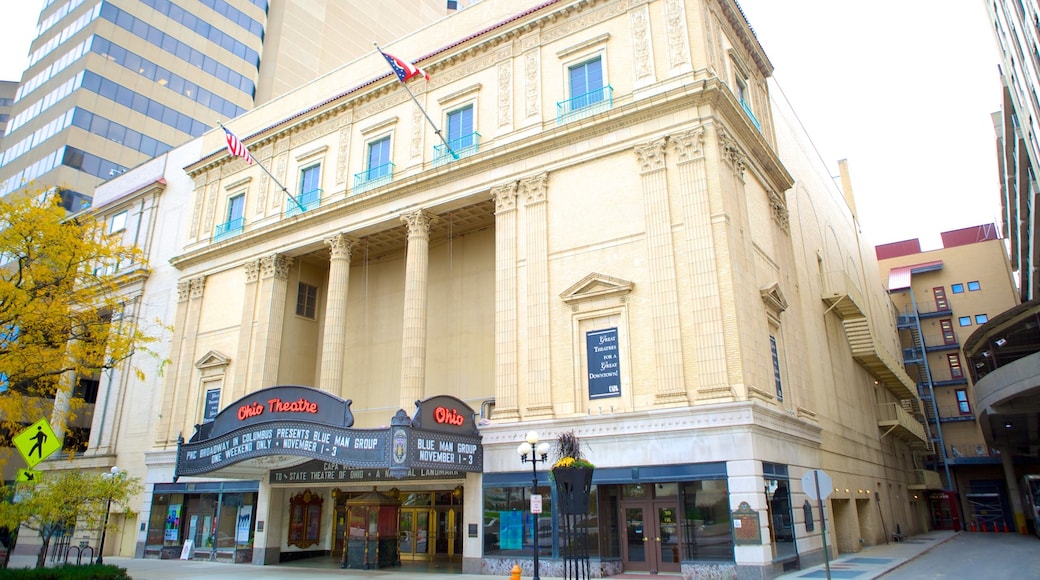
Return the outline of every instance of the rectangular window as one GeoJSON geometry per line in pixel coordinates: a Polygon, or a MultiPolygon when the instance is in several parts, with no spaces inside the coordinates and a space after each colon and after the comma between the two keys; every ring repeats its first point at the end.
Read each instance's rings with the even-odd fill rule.
{"type": "Polygon", "coordinates": [[[956,337],[953,328],[951,319],[941,319],[940,324],[944,344],[956,344],[956,337]]]}
{"type": "Polygon", "coordinates": [[[126,225],[127,211],[124,210],[112,216],[109,222],[109,233],[115,233],[124,230],[126,225]]]}
{"type": "Polygon", "coordinates": [[[959,326],[964,327],[972,326],[971,317],[967,316],[963,316],[958,318],[958,322],[959,326]]]}
{"type": "Polygon", "coordinates": [[[967,287],[969,291],[979,291],[980,289],[980,282],[978,281],[970,281],[967,283],[967,287]]]}
{"type": "Polygon", "coordinates": [[[597,57],[593,59],[569,68],[569,84],[571,104],[570,110],[573,111],[604,100],[604,83],[601,58],[597,57]]]}
{"type": "Polygon", "coordinates": [[[778,401],[783,401],[783,393],[781,380],[777,341],[774,335],[770,335],[770,344],[774,374],[776,396],[778,401]]]}
{"type": "Polygon", "coordinates": [[[935,301],[937,311],[945,311],[950,310],[949,304],[946,296],[944,287],[941,286],[933,288],[933,294],[935,301]]]}
{"type": "Polygon", "coordinates": [[[473,105],[468,105],[464,107],[448,113],[447,118],[447,140],[451,148],[456,151],[473,145],[474,138],[473,115],[473,105]]]}
{"type": "MultiPolygon", "coordinates": [[[[484,489],[483,530],[484,534],[484,554],[509,556],[528,555],[532,553],[533,519],[529,510],[531,490],[529,485],[513,487],[488,487],[484,489]]],[[[552,522],[554,518],[552,511],[551,491],[546,480],[539,481],[538,493],[542,496],[542,511],[539,518],[537,539],[539,554],[545,556],[552,554],[552,522]]],[[[593,485],[590,500],[590,518],[598,515],[597,502],[597,486],[593,485]]],[[[597,554],[598,542],[589,541],[590,555],[597,554]]],[[[590,533],[599,531],[590,528],[590,533]]]]}
{"type": "Polygon", "coordinates": [[[298,288],[298,293],[296,309],[296,315],[311,319],[316,319],[317,290],[316,286],[300,282],[298,288]]]}
{"type": "Polygon", "coordinates": [[[310,193],[319,189],[320,181],[320,164],[316,164],[305,168],[301,171],[301,176],[299,192],[301,196],[305,196],[310,193]]]}
{"type": "Polygon", "coordinates": [[[971,414],[971,410],[966,389],[958,389],[956,392],[956,396],[958,407],[958,412],[962,415],[966,415],[971,414]]]}
{"type": "Polygon", "coordinates": [[[390,135],[381,139],[369,143],[367,170],[367,180],[371,180],[388,175],[390,170],[390,135]]]}
{"type": "Polygon", "coordinates": [[[964,286],[965,285],[961,283],[951,284],[951,289],[953,294],[957,294],[962,293],[965,291],[964,286]]]}
{"type": "Polygon", "coordinates": [[[989,321],[988,320],[988,315],[986,314],[977,314],[979,315],[975,315],[975,323],[978,324],[984,324],[989,321]]]}
{"type": "Polygon", "coordinates": [[[244,210],[245,194],[239,194],[228,199],[227,223],[230,226],[240,225],[240,222],[244,221],[244,210]]]}
{"type": "Polygon", "coordinates": [[[949,369],[950,369],[951,378],[956,379],[964,378],[963,370],[958,353],[948,353],[947,356],[949,369]]]}

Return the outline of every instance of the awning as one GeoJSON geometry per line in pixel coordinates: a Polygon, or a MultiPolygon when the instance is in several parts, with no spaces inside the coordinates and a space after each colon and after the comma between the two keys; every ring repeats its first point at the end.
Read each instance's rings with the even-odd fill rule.
{"type": "Polygon", "coordinates": [[[909,288],[911,284],[911,278],[912,274],[918,274],[926,272],[940,270],[943,266],[942,260],[938,260],[912,265],[896,267],[890,270],[888,288],[889,292],[892,292],[909,288]]]}

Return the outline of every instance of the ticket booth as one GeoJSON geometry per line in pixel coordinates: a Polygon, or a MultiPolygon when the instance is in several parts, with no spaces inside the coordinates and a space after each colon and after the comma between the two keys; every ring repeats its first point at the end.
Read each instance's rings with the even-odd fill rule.
{"type": "Polygon", "coordinates": [[[345,542],[346,548],[341,564],[341,568],[370,569],[401,565],[398,531],[400,510],[400,501],[374,490],[356,497],[347,501],[347,525],[345,542]]]}

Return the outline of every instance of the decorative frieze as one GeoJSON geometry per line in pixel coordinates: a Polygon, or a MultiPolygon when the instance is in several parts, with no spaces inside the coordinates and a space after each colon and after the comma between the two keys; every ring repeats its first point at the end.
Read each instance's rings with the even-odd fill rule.
{"type": "Polygon", "coordinates": [[[653,81],[655,76],[652,49],[651,34],[649,20],[649,8],[645,4],[630,11],[630,27],[632,40],[634,73],[637,84],[645,84],[653,81]]]}
{"type": "Polygon", "coordinates": [[[337,126],[337,122],[335,118],[328,118],[304,130],[292,134],[290,138],[291,147],[295,148],[330,134],[336,130],[337,126]]]}
{"type": "Polygon", "coordinates": [[[213,182],[209,184],[207,195],[205,197],[205,217],[202,226],[203,227],[202,236],[207,232],[212,232],[213,230],[216,208],[216,202],[219,191],[219,182],[213,182]]]}
{"type": "Polygon", "coordinates": [[[498,96],[497,100],[498,118],[498,128],[507,128],[511,126],[512,116],[512,68],[513,64],[511,59],[500,61],[497,67],[497,82],[498,96]]]}
{"type": "Polygon", "coordinates": [[[685,6],[684,0],[665,0],[664,5],[669,62],[672,69],[691,65],[691,59],[688,40],[688,31],[686,23],[685,6]]]}
{"type": "Polygon", "coordinates": [[[350,140],[351,130],[351,126],[348,124],[340,129],[338,139],[336,167],[336,182],[338,186],[345,182],[346,176],[347,158],[350,140]]]}
{"type": "Polygon", "coordinates": [[[525,99],[525,112],[527,118],[535,117],[540,114],[540,85],[541,77],[539,52],[535,49],[524,53],[525,99]]]}

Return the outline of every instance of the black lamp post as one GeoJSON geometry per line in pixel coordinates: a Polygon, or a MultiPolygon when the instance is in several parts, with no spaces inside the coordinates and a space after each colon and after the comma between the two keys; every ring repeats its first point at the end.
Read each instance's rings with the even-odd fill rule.
{"type": "MultiPolygon", "coordinates": [[[[550,444],[543,442],[539,445],[539,436],[537,432],[531,431],[527,433],[526,442],[520,444],[517,451],[523,463],[530,462],[532,466],[532,496],[538,495],[538,483],[537,464],[546,462],[550,444]]],[[[532,510],[533,522],[533,580],[540,580],[539,567],[539,543],[538,514],[532,510]]]]}
{"type": "MultiPolygon", "coordinates": [[[[96,560],[96,565],[103,565],[103,556],[104,546],[112,498],[110,493],[107,502],[103,528],[100,543],[98,556],[96,560]]],[[[110,473],[102,474],[102,477],[108,479],[122,475],[126,472],[121,471],[118,466],[113,466],[110,471],[110,473]]]]}

